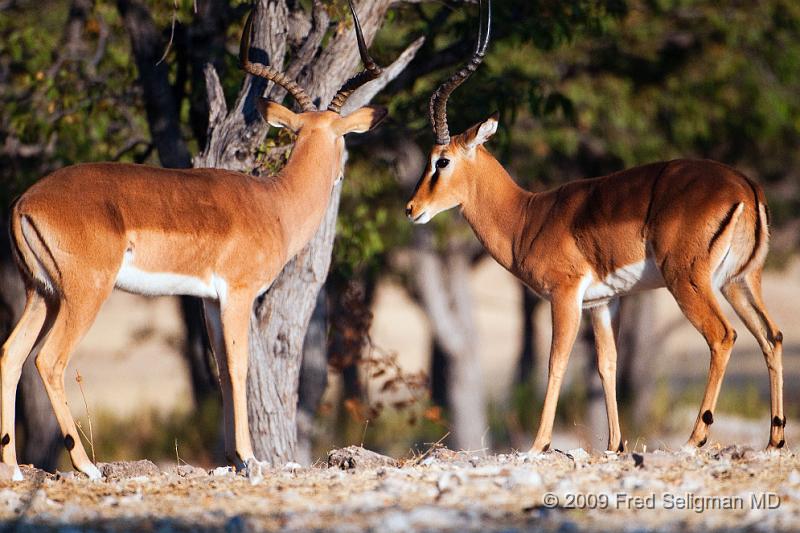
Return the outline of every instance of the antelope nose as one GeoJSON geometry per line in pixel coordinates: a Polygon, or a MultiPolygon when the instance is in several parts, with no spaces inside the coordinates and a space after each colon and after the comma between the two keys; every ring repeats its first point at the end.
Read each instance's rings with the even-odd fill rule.
{"type": "Polygon", "coordinates": [[[405,212],[407,217],[411,218],[412,213],[413,209],[413,205],[412,203],[408,203],[406,207],[405,212]]]}

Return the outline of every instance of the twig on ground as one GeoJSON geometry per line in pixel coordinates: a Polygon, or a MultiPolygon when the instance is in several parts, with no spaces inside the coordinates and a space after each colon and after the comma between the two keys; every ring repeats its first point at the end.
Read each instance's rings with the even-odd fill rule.
{"type": "Polygon", "coordinates": [[[95,448],[93,438],[93,431],[92,420],[82,383],[83,379],[78,370],[76,368],[76,381],[79,387],[85,408],[87,418],[89,426],[89,434],[88,439],[79,421],[76,425],[83,437],[89,441],[92,457],[92,462],[96,464],[95,448]]]}

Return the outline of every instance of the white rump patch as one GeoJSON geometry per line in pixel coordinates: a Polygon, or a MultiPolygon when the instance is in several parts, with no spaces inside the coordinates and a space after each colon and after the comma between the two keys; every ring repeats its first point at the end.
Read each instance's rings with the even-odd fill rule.
{"type": "Polygon", "coordinates": [[[218,286],[220,282],[224,285],[224,280],[215,276],[210,282],[191,276],[166,272],[150,272],[141,270],[133,265],[133,252],[126,251],[122,265],[117,275],[115,287],[128,292],[150,296],[183,295],[219,299],[218,286]]]}
{"type": "Polygon", "coordinates": [[[658,266],[652,258],[622,267],[609,274],[602,280],[593,280],[585,292],[583,299],[583,308],[606,302],[620,295],[639,291],[659,288],[664,286],[664,281],[658,266]]]}

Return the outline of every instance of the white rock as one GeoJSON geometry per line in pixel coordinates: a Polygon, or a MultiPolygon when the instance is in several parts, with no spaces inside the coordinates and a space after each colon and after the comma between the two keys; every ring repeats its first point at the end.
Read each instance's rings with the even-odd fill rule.
{"type": "Polygon", "coordinates": [[[234,476],[234,471],[232,467],[228,466],[222,466],[214,469],[211,473],[212,476],[219,477],[230,477],[234,476]]]}
{"type": "Polygon", "coordinates": [[[304,468],[299,463],[293,462],[289,462],[284,465],[282,469],[283,471],[287,471],[293,473],[304,468]]]}
{"type": "Polygon", "coordinates": [[[569,450],[566,453],[573,458],[576,463],[580,463],[588,461],[591,457],[589,453],[582,448],[575,449],[569,450]]]}

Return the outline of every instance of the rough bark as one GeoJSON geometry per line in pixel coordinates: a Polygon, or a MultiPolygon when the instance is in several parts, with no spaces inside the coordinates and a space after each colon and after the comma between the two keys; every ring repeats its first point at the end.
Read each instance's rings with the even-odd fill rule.
{"type": "Polygon", "coordinates": [[[652,290],[621,299],[620,314],[621,323],[618,347],[618,384],[620,407],[629,413],[632,421],[636,426],[640,426],[647,421],[651,412],[658,379],[657,359],[663,340],[655,331],[655,315],[656,296],[652,290]]]}
{"type": "Polygon", "coordinates": [[[328,368],[327,353],[328,337],[328,309],[327,292],[324,287],[319,293],[305,337],[299,381],[297,422],[297,452],[296,459],[300,464],[309,465],[313,463],[313,443],[317,434],[316,427],[314,423],[316,414],[327,386],[328,368]]]}
{"type": "MultiPolygon", "coordinates": [[[[283,270],[266,295],[256,303],[251,323],[250,346],[250,371],[248,377],[248,401],[250,425],[255,453],[259,458],[278,463],[296,459],[298,385],[303,343],[308,323],[329,267],[341,189],[340,184],[334,188],[327,213],[317,233],[309,244],[283,270]]],[[[206,66],[206,79],[209,97],[209,135],[205,150],[194,159],[195,166],[207,166],[249,171],[256,166],[257,150],[269,128],[256,114],[253,102],[265,92],[265,81],[248,76],[232,109],[228,112],[214,67],[206,66]]],[[[301,69],[300,81],[315,102],[326,104],[341,85],[356,70],[359,60],[350,26],[341,25],[315,60],[301,69]]],[[[251,60],[282,68],[287,45],[289,9],[283,0],[259,0],[256,4],[251,60]]],[[[371,41],[383,20],[390,1],[377,0],[359,6],[358,10],[367,43],[371,41]]],[[[386,75],[365,86],[354,94],[348,103],[355,107],[366,104],[375,88],[383,88],[392,78],[386,75]]]]}
{"type": "Polygon", "coordinates": [[[447,375],[447,403],[449,410],[452,445],[458,449],[475,450],[489,447],[490,443],[485,435],[488,427],[486,413],[485,396],[478,352],[476,323],[472,314],[473,304],[469,289],[470,256],[462,246],[452,246],[443,254],[434,251],[433,233],[430,228],[423,226],[415,229],[414,240],[414,281],[433,330],[437,343],[447,357],[446,369],[447,375]]]}

